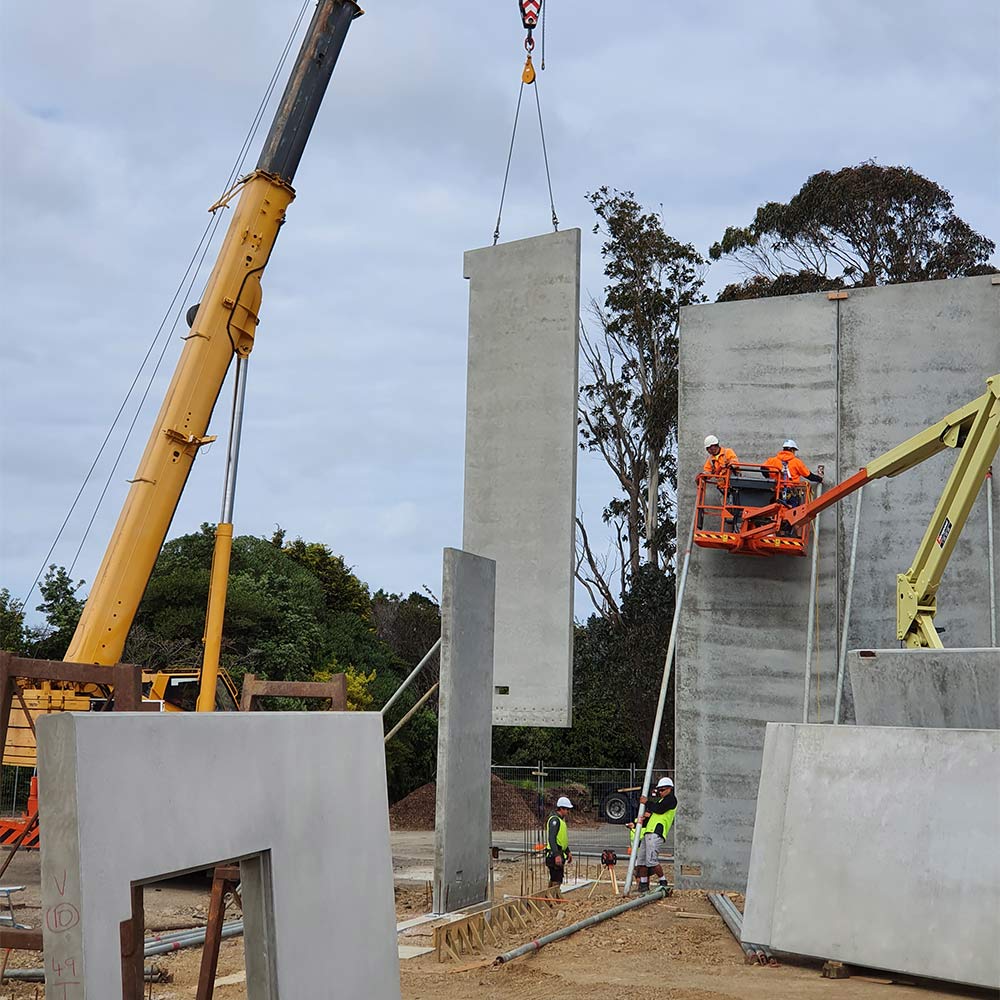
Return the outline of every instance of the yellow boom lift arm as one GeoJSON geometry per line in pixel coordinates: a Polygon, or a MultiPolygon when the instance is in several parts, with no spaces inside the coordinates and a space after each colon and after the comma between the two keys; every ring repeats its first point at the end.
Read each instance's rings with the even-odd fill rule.
{"type": "Polygon", "coordinates": [[[777,513],[779,522],[793,526],[806,523],[825,509],[869,482],[884,477],[894,477],[948,448],[956,449],[958,454],[943,492],[909,569],[897,575],[897,636],[907,647],[942,648],[942,643],[933,622],[937,607],[937,595],[943,574],[976,498],[982,488],[1000,446],[1000,373],[987,380],[987,392],[871,462],[857,473],[811,502],[794,509],[780,509],[777,513]]]}

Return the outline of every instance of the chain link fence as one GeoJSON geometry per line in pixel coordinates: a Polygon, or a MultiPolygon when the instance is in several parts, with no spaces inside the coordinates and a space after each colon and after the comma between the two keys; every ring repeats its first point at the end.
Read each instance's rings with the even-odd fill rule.
{"type": "MultiPolygon", "coordinates": [[[[569,819],[569,840],[572,853],[579,858],[599,858],[602,851],[612,849],[621,857],[627,856],[629,845],[627,822],[636,817],[645,771],[644,766],[615,769],[550,767],[541,762],[533,766],[494,765],[492,769],[493,847],[501,854],[541,854],[544,847],[544,828],[559,796],[566,795],[575,805],[569,819]]],[[[672,770],[654,769],[652,786],[664,775],[673,778],[672,770]]],[[[667,853],[673,854],[673,834],[672,830],[667,839],[667,853]]]]}
{"type": "Polygon", "coordinates": [[[31,779],[35,772],[33,767],[10,766],[4,765],[0,769],[0,817],[7,818],[15,818],[26,812],[31,779]]]}

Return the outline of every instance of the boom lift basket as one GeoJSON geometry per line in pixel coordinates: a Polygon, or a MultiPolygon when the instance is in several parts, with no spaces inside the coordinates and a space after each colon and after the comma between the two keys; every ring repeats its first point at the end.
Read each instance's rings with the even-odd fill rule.
{"type": "Polygon", "coordinates": [[[744,555],[767,556],[803,556],[807,554],[810,531],[809,522],[793,526],[782,525],[779,516],[782,509],[792,509],[812,501],[812,488],[810,483],[791,483],[780,480],[779,471],[759,464],[734,464],[719,474],[698,474],[697,481],[695,543],[703,547],[720,549],[744,555]]]}

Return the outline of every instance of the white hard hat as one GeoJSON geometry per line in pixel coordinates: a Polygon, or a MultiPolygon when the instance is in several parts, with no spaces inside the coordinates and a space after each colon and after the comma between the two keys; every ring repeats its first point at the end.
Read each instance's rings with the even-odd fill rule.
{"type": "Polygon", "coordinates": [[[706,449],[712,446],[719,445],[719,439],[714,435],[710,434],[705,437],[704,446],[706,449]]]}
{"type": "Polygon", "coordinates": [[[557,808],[566,808],[570,809],[574,808],[572,803],[569,798],[565,796],[558,797],[558,799],[556,804],[557,808]]]}
{"type": "Polygon", "coordinates": [[[661,777],[657,783],[657,788],[674,787],[674,781],[669,777],[661,777]]]}
{"type": "Polygon", "coordinates": [[[798,446],[794,439],[788,439],[784,441],[782,448],[788,450],[798,450],[798,446]]]}

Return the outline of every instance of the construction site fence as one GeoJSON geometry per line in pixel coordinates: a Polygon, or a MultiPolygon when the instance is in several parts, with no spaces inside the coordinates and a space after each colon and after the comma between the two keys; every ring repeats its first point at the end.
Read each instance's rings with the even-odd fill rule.
{"type": "Polygon", "coordinates": [[[19,816],[26,811],[30,789],[31,778],[35,773],[34,767],[3,765],[0,769],[0,818],[10,818],[19,816]]]}
{"type": "MultiPolygon", "coordinates": [[[[602,851],[611,850],[627,863],[630,842],[627,822],[635,818],[645,774],[644,764],[621,768],[551,767],[540,762],[529,766],[494,765],[492,769],[492,845],[499,860],[527,854],[541,859],[544,848],[544,827],[560,796],[567,796],[574,806],[568,821],[570,850],[586,865],[586,855],[598,866],[602,851]]],[[[653,773],[651,787],[662,777],[674,778],[672,769],[656,769],[653,773]]],[[[673,831],[667,836],[666,853],[673,854],[673,831]]]]}

